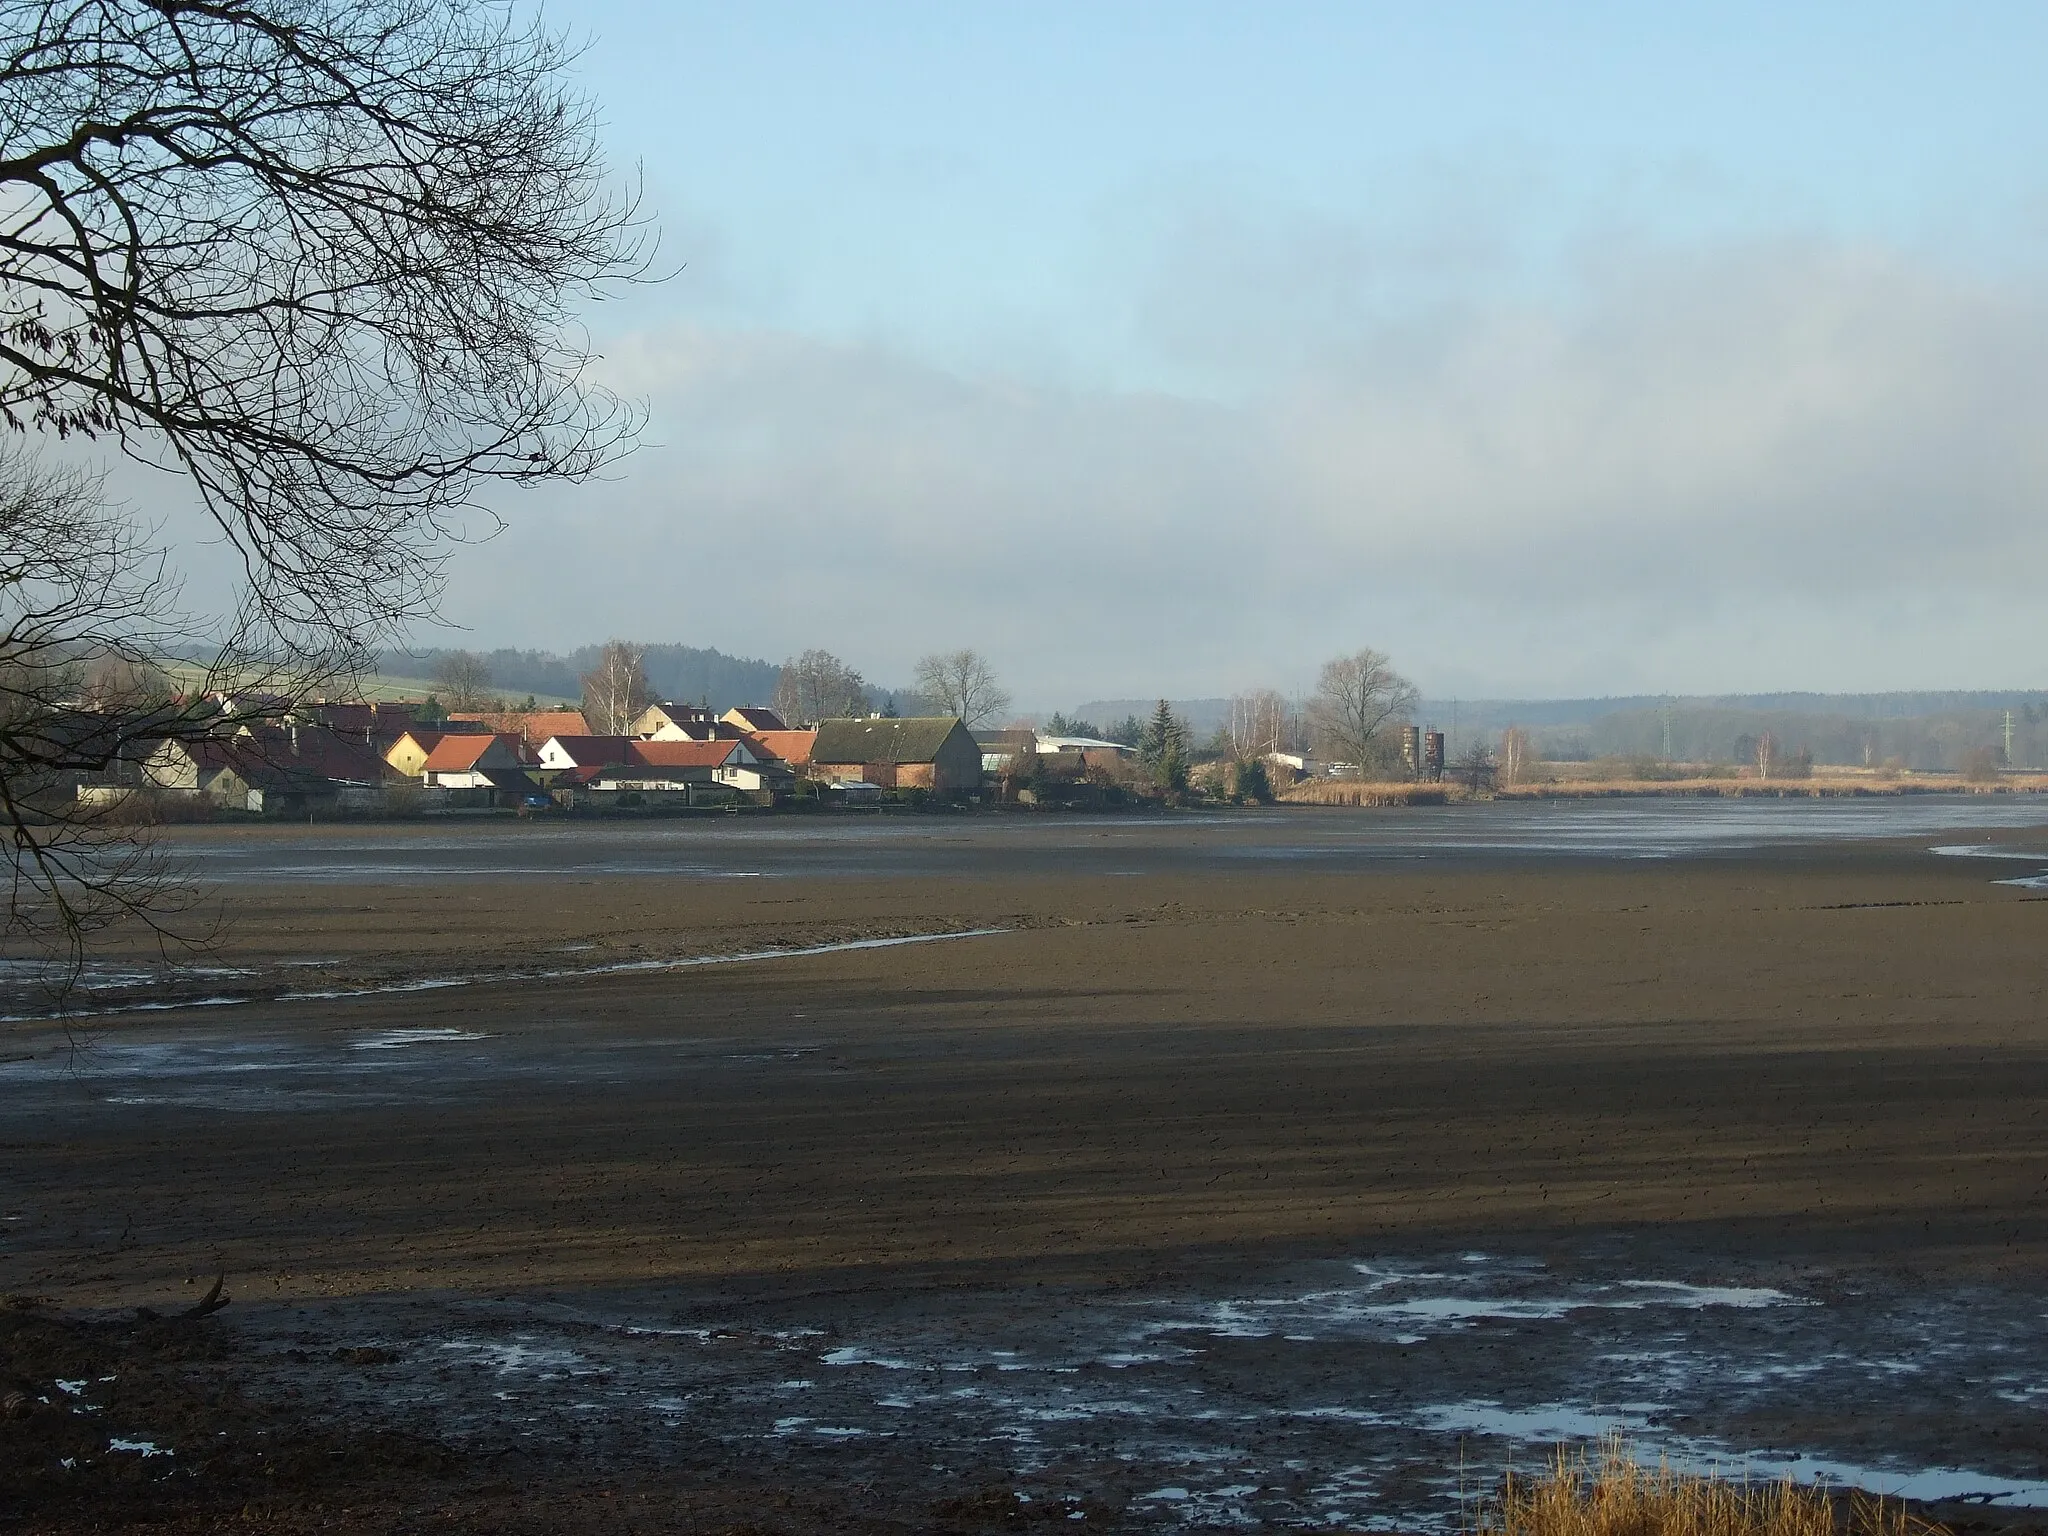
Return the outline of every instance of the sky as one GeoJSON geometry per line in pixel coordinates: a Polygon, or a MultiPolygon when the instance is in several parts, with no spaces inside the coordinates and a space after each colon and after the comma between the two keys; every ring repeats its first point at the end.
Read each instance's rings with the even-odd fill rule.
{"type": "Polygon", "coordinates": [[[617,635],[778,659],[816,645],[895,685],[924,651],[977,647],[1031,711],[1102,697],[1213,696],[1265,684],[1303,693],[1328,657],[1372,645],[1437,698],[2048,685],[2048,133],[2038,94],[2048,7],[1895,5],[815,4],[552,0],[544,14],[583,46],[575,69],[621,175],[639,174],[670,278],[589,311],[600,381],[648,406],[643,444],[597,484],[492,497],[506,530],[453,553],[442,644],[569,647],[617,635]]]}

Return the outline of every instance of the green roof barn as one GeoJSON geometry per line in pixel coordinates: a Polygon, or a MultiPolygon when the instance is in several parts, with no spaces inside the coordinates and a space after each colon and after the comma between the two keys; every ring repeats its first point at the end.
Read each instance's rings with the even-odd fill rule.
{"type": "Polygon", "coordinates": [[[981,781],[981,750],[959,717],[936,717],[841,719],[820,721],[811,752],[810,770],[814,776],[830,780],[863,780],[889,788],[923,788],[944,793],[978,789],[981,781]]]}

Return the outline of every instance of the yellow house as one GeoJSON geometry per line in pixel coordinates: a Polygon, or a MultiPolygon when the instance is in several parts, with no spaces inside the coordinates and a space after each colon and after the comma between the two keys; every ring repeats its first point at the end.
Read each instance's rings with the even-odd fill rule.
{"type": "Polygon", "coordinates": [[[385,762],[395,770],[409,778],[419,778],[432,751],[446,733],[418,728],[404,731],[385,754],[385,762]]]}

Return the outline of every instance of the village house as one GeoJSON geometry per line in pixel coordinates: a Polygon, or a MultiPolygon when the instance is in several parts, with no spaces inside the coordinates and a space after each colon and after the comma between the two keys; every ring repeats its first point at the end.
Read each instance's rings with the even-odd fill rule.
{"type": "Polygon", "coordinates": [[[543,743],[537,753],[537,763],[544,770],[561,771],[583,768],[602,768],[630,762],[632,738],[586,734],[555,735],[543,743]]]}
{"type": "Polygon", "coordinates": [[[316,725],[243,725],[231,736],[194,739],[166,738],[142,761],[142,782],[161,791],[205,798],[218,804],[251,811],[276,811],[339,804],[351,798],[364,804],[390,776],[387,766],[369,747],[316,725]]]}
{"type": "Polygon", "coordinates": [[[717,741],[636,741],[629,743],[627,761],[602,767],[590,781],[591,787],[670,791],[701,783],[757,792],[789,777],[786,769],[756,753],[744,739],[717,741]]]}
{"type": "Polygon", "coordinates": [[[554,736],[585,736],[592,733],[583,713],[575,708],[532,711],[451,712],[447,717],[448,729],[472,728],[517,735],[527,755],[536,754],[543,743],[554,736]]]}
{"type": "Polygon", "coordinates": [[[718,719],[706,707],[670,702],[652,704],[633,721],[631,735],[644,740],[677,741],[707,741],[736,738],[739,733],[729,728],[721,732],[718,719]]]}
{"type": "Polygon", "coordinates": [[[518,736],[508,733],[473,734],[461,733],[441,735],[422,763],[419,776],[424,786],[444,789],[526,791],[535,787],[525,774],[518,736]]]}
{"type": "Polygon", "coordinates": [[[419,778],[434,747],[449,733],[417,727],[404,731],[384,753],[384,760],[392,769],[408,778],[419,778]]]}
{"type": "Polygon", "coordinates": [[[981,785],[982,750],[958,716],[933,717],[845,719],[821,721],[810,750],[810,775],[826,781],[863,781],[888,789],[920,788],[939,793],[974,791],[981,785]]]}
{"type": "Polygon", "coordinates": [[[746,738],[758,753],[787,765],[790,769],[799,770],[809,767],[816,730],[776,729],[750,732],[746,738]]]}
{"type": "Polygon", "coordinates": [[[1009,730],[976,731],[973,735],[981,754],[983,773],[1000,773],[1008,769],[1015,758],[1035,756],[1040,750],[1039,739],[1034,731],[1029,729],[1007,729],[1009,730]]]}
{"type": "Polygon", "coordinates": [[[774,731],[782,731],[788,728],[782,717],[773,709],[757,706],[734,706],[719,717],[721,721],[749,735],[774,731]]]}
{"type": "Polygon", "coordinates": [[[369,746],[382,757],[405,732],[415,727],[417,705],[408,702],[372,701],[331,702],[320,701],[303,705],[286,717],[288,723],[310,724],[325,728],[344,738],[369,746]]]}

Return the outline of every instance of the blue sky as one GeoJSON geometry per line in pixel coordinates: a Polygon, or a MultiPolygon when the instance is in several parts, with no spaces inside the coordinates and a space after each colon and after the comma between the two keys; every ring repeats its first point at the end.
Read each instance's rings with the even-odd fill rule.
{"type": "Polygon", "coordinates": [[[587,46],[577,69],[620,166],[638,165],[676,277],[592,313],[609,380],[650,403],[648,445],[603,486],[507,501],[508,533],[455,556],[449,610],[478,643],[572,644],[617,632],[777,657],[817,643],[890,680],[925,649],[977,644],[1039,709],[1097,696],[1305,686],[1322,657],[1373,643],[1435,691],[1501,694],[2041,684],[2047,630],[2032,599],[2048,486],[2031,414],[2047,381],[2048,119],[2036,106],[2048,11],[2038,7],[692,5],[563,0],[546,14],[587,46]]]}

